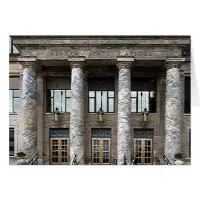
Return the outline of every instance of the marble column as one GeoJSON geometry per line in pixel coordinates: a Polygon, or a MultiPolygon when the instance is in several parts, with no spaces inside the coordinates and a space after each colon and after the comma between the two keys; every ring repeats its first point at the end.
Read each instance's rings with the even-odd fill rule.
{"type": "Polygon", "coordinates": [[[70,124],[70,163],[71,165],[76,154],[76,156],[78,164],[84,164],[84,104],[83,77],[84,79],[83,71],[84,63],[81,61],[77,61],[75,62],[70,62],[71,69],[71,103],[70,124]]]}
{"type": "Polygon", "coordinates": [[[118,87],[118,114],[117,145],[117,164],[119,165],[123,165],[124,163],[124,157],[128,166],[131,164],[131,137],[132,133],[131,128],[131,70],[132,62],[128,61],[122,61],[118,59],[118,63],[117,66],[119,70],[118,87]]]}
{"type": "Polygon", "coordinates": [[[29,161],[37,152],[37,92],[36,87],[37,83],[35,63],[33,62],[27,62],[23,64],[24,70],[23,68],[22,88],[22,120],[22,128],[21,147],[21,151],[26,154],[26,160],[29,161]]]}
{"type": "Polygon", "coordinates": [[[171,163],[172,164],[174,164],[174,155],[178,153],[181,153],[181,95],[182,97],[181,91],[180,70],[179,71],[180,62],[171,60],[173,61],[166,61],[166,79],[165,110],[165,154],[171,163]]]}

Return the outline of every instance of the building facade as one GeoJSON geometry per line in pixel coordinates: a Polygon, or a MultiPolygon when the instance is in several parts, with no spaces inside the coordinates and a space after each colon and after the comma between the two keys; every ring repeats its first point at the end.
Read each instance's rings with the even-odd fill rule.
{"type": "Polygon", "coordinates": [[[97,165],[121,165],[126,164],[130,165],[137,161],[138,165],[148,165],[165,164],[164,160],[167,158],[171,164],[174,164],[174,155],[180,153],[183,157],[184,162],[187,163],[191,156],[190,146],[191,136],[190,95],[190,36],[10,36],[16,52],[11,49],[9,63],[9,89],[10,150],[9,154],[10,164],[18,164],[20,160],[19,152],[26,154],[25,161],[29,161],[37,154],[39,155],[38,164],[45,165],[64,165],[74,164],[97,165]]]}

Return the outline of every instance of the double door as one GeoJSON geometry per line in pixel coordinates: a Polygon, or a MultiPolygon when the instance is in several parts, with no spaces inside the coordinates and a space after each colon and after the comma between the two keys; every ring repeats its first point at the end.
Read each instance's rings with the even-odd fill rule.
{"type": "Polygon", "coordinates": [[[152,139],[145,139],[147,138],[143,139],[135,138],[134,141],[134,158],[137,165],[151,165],[152,163],[152,139]]]}
{"type": "Polygon", "coordinates": [[[110,160],[110,143],[111,139],[109,138],[93,138],[92,141],[92,164],[97,165],[109,165],[111,163],[110,160]]]}
{"type": "Polygon", "coordinates": [[[69,164],[69,139],[63,138],[54,138],[50,140],[51,152],[51,164],[56,165],[64,165],[69,164]]]}

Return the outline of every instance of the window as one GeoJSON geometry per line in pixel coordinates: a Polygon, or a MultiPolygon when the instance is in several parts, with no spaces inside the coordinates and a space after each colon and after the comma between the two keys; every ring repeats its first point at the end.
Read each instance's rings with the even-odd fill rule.
{"type": "Polygon", "coordinates": [[[19,54],[19,52],[13,44],[13,42],[10,36],[9,39],[9,53],[12,54],[19,54]]]}
{"type": "Polygon", "coordinates": [[[191,82],[190,77],[185,77],[185,93],[184,97],[185,95],[185,101],[184,99],[185,104],[184,107],[184,111],[186,114],[190,114],[191,112],[191,82]]]}
{"type": "Polygon", "coordinates": [[[71,112],[71,90],[49,90],[51,89],[47,90],[47,112],[54,112],[56,108],[58,108],[60,112],[71,112]]]}
{"type": "Polygon", "coordinates": [[[11,113],[15,113],[20,112],[20,91],[18,90],[9,90],[9,112],[11,113]]]}
{"type": "Polygon", "coordinates": [[[14,128],[9,128],[9,156],[14,156],[14,128]]]}
{"type": "Polygon", "coordinates": [[[133,78],[131,84],[131,112],[137,112],[135,113],[142,112],[143,112],[145,108],[150,112],[156,112],[156,79],[154,78],[133,78]]]}
{"type": "Polygon", "coordinates": [[[98,112],[100,108],[102,108],[104,112],[110,113],[114,112],[114,91],[89,91],[89,111],[90,113],[94,113],[98,112]]]}
{"type": "Polygon", "coordinates": [[[89,113],[97,113],[101,107],[103,110],[103,112],[109,113],[113,113],[114,111],[114,95],[115,85],[114,78],[112,77],[106,77],[100,78],[96,77],[98,78],[89,78],[88,81],[88,90],[89,90],[88,94],[89,100],[89,104],[88,109],[89,113]]]}

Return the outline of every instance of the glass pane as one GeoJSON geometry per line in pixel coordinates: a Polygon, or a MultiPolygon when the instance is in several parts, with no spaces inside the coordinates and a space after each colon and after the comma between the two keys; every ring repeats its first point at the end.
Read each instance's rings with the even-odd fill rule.
{"type": "Polygon", "coordinates": [[[142,110],[141,105],[142,107],[141,100],[142,98],[141,97],[142,93],[140,92],[138,92],[138,112],[142,112],[142,110]]]}
{"type": "Polygon", "coordinates": [[[61,92],[61,110],[59,111],[64,112],[65,112],[65,92],[63,89],[61,92]]]}
{"type": "Polygon", "coordinates": [[[16,98],[12,99],[14,100],[14,112],[19,112],[20,110],[20,98],[16,98]]]}
{"type": "Polygon", "coordinates": [[[71,97],[71,90],[66,90],[66,97],[71,97]]]}
{"type": "Polygon", "coordinates": [[[54,90],[51,90],[51,97],[55,96],[54,95],[54,90]]]}
{"type": "Polygon", "coordinates": [[[136,101],[137,103],[136,98],[131,98],[131,112],[136,112],[136,105],[137,107],[136,103],[136,101]]]}
{"type": "Polygon", "coordinates": [[[114,98],[109,98],[109,112],[114,112],[114,98]]]}
{"type": "Polygon", "coordinates": [[[150,97],[153,98],[155,97],[155,92],[153,91],[150,92],[150,97]]]}
{"type": "Polygon", "coordinates": [[[137,97],[137,91],[131,91],[131,97],[137,97]]]}
{"type": "Polygon", "coordinates": [[[20,93],[19,90],[14,90],[14,97],[20,97],[20,93]]]}
{"type": "Polygon", "coordinates": [[[71,112],[71,98],[66,98],[66,102],[67,106],[66,104],[67,108],[66,106],[66,112],[71,112]]]}
{"type": "Polygon", "coordinates": [[[94,103],[95,99],[93,98],[89,98],[89,112],[95,112],[94,107],[94,103]]]}
{"type": "Polygon", "coordinates": [[[54,107],[53,103],[54,101],[52,97],[51,100],[51,112],[54,112],[54,107]]]}
{"type": "Polygon", "coordinates": [[[107,91],[103,91],[102,94],[102,107],[104,112],[107,112],[107,91]]]}
{"type": "Polygon", "coordinates": [[[9,112],[13,112],[13,107],[12,109],[13,103],[12,105],[13,97],[13,90],[9,90],[9,112]]]}
{"type": "Polygon", "coordinates": [[[108,93],[108,97],[114,97],[114,91],[109,91],[108,93]]]}
{"type": "Polygon", "coordinates": [[[55,90],[54,93],[54,111],[57,107],[61,113],[61,105],[62,101],[61,97],[62,91],[60,90],[55,90]]]}
{"type": "Polygon", "coordinates": [[[95,91],[89,91],[89,97],[95,97],[95,91]]]}
{"type": "Polygon", "coordinates": [[[98,112],[98,111],[101,107],[101,91],[97,91],[96,94],[96,112],[98,112]]]}

